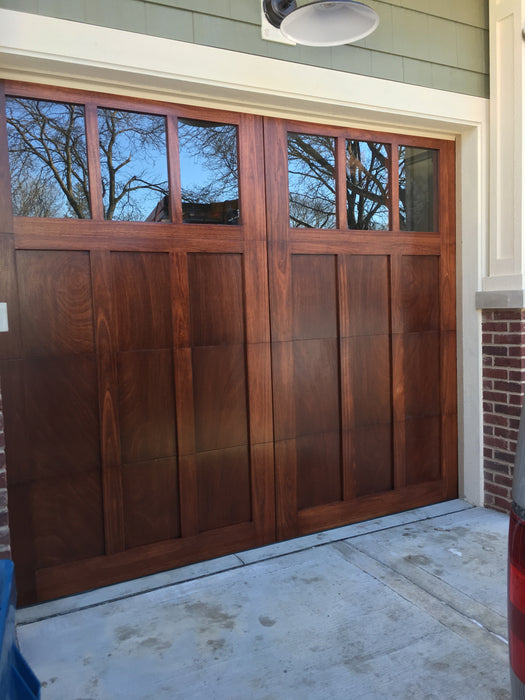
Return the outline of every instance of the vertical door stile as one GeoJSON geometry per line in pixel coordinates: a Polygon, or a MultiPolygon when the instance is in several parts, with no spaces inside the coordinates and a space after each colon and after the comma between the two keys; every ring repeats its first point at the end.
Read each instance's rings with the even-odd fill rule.
{"type": "Polygon", "coordinates": [[[252,515],[256,530],[258,545],[275,540],[275,475],[274,470],[270,335],[266,214],[265,208],[263,119],[257,116],[242,115],[239,137],[240,182],[244,247],[244,281],[249,435],[251,476],[252,515]]]}
{"type": "Polygon", "coordinates": [[[179,159],[179,144],[177,118],[172,115],[168,115],[166,120],[167,142],[168,165],[169,181],[169,206],[171,219],[172,223],[181,224],[183,219],[182,212],[181,181],[179,159]]]}
{"type": "Polygon", "coordinates": [[[87,140],[87,155],[90,190],[90,206],[92,219],[97,220],[104,220],[104,212],[102,194],[101,173],[97,108],[96,102],[88,102],[85,106],[86,138],[87,140]]]}
{"type": "Polygon", "coordinates": [[[350,330],[349,285],[348,255],[337,255],[338,267],[338,320],[340,363],[340,398],[341,410],[343,501],[349,501],[355,498],[356,494],[355,459],[353,451],[353,430],[355,426],[353,395],[351,381],[352,373],[351,368],[352,358],[351,349],[350,330]]]}
{"type": "Polygon", "coordinates": [[[181,523],[181,537],[197,535],[199,531],[197,480],[195,450],[195,428],[190,320],[189,285],[187,262],[187,255],[183,253],[171,253],[171,285],[175,397],[179,472],[179,483],[181,523]]]}
{"type": "Polygon", "coordinates": [[[392,388],[392,416],[393,438],[394,484],[395,491],[406,486],[405,432],[405,390],[404,361],[404,341],[401,290],[401,269],[402,255],[390,255],[390,296],[391,318],[392,388]]]}
{"type": "Polygon", "coordinates": [[[390,175],[389,179],[390,183],[389,203],[391,222],[391,231],[400,231],[399,200],[399,140],[395,138],[391,140],[390,150],[390,175]]]}
{"type": "Polygon", "coordinates": [[[117,343],[115,317],[112,302],[110,259],[109,251],[95,250],[90,253],[95,327],[95,341],[97,360],[99,401],[102,476],[105,542],[107,554],[113,554],[125,550],[125,533],[123,507],[122,468],[118,411],[117,343]]]}
{"type": "Polygon", "coordinates": [[[295,405],[294,401],[293,322],[291,265],[291,245],[289,241],[287,143],[286,125],[282,120],[265,119],[265,131],[266,200],[269,256],[269,290],[271,329],[273,395],[274,401],[276,499],[277,517],[277,535],[280,540],[295,536],[297,532],[297,473],[295,405]]]}

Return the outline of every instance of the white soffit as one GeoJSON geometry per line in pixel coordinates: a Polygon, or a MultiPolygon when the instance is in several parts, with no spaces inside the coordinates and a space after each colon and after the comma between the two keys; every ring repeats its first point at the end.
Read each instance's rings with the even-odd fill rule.
{"type": "Polygon", "coordinates": [[[0,78],[53,84],[163,100],[176,98],[180,102],[247,112],[349,125],[366,123],[398,130],[431,132],[443,136],[461,133],[487,120],[489,100],[481,98],[267,58],[220,49],[9,10],[0,9],[0,78]]]}

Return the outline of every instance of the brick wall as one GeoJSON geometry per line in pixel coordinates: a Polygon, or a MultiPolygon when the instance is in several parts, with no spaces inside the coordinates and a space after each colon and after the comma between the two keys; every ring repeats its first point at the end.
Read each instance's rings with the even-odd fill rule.
{"type": "Polygon", "coordinates": [[[485,490],[485,506],[506,512],[511,508],[511,492],[513,471],[522,399],[525,388],[525,309],[508,309],[506,310],[484,310],[482,319],[483,373],[484,484],[485,490]]]}
{"type": "Polygon", "coordinates": [[[8,521],[7,498],[6,463],[4,427],[2,405],[1,386],[0,389],[0,558],[10,558],[10,542],[8,521]]]}

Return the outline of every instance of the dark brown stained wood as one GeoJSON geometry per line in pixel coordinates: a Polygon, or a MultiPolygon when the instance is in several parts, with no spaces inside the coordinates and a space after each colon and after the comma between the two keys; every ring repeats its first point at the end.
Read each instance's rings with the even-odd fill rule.
{"type": "Polygon", "coordinates": [[[77,560],[87,559],[104,553],[105,548],[102,515],[103,510],[100,469],[96,468],[69,475],[66,480],[62,477],[43,480],[25,485],[29,490],[29,501],[34,521],[38,524],[35,530],[35,551],[37,568],[56,565],[77,560]]]}
{"type": "Polygon", "coordinates": [[[178,135],[178,125],[176,117],[169,115],[166,120],[167,149],[168,165],[169,187],[169,205],[171,220],[178,224],[182,224],[182,207],[181,192],[180,171],[178,159],[179,142],[178,135]]]}
{"type": "Polygon", "coordinates": [[[339,432],[319,433],[296,438],[297,464],[297,506],[299,510],[342,500],[341,442],[341,436],[339,432]]]}
{"type": "Polygon", "coordinates": [[[102,195],[99,136],[98,125],[98,114],[96,105],[92,103],[86,105],[85,110],[86,134],[87,154],[90,189],[89,193],[90,201],[91,218],[95,220],[104,220],[104,209],[102,195]]]}
{"type": "Polygon", "coordinates": [[[176,437],[175,414],[173,391],[174,386],[172,350],[145,351],[119,353],[118,360],[119,394],[119,409],[122,459],[123,463],[140,462],[176,455],[176,437]]]}
{"type": "Polygon", "coordinates": [[[199,347],[193,349],[192,356],[194,383],[194,398],[196,449],[197,453],[248,444],[248,432],[247,401],[245,374],[245,358],[244,345],[235,346],[199,347]]]}
{"type": "Polygon", "coordinates": [[[238,344],[245,341],[243,309],[242,259],[240,255],[225,254],[221,255],[201,254],[190,254],[188,258],[188,274],[190,295],[191,339],[192,347],[238,344]]]}
{"type": "Polygon", "coordinates": [[[347,267],[347,284],[346,291],[348,307],[346,321],[348,329],[341,329],[342,337],[350,335],[365,336],[390,333],[390,289],[389,260],[386,255],[352,255],[345,258],[347,267]]]}
{"type": "Polygon", "coordinates": [[[425,415],[439,415],[440,411],[440,351],[439,332],[433,333],[407,334],[404,337],[405,387],[405,411],[407,417],[415,417],[425,415]]]}
{"type": "Polygon", "coordinates": [[[135,547],[110,557],[102,556],[62,565],[37,570],[35,599],[41,601],[86,590],[86,581],[91,581],[93,587],[105,586],[109,584],[155,573],[178,566],[182,566],[250,548],[255,540],[256,532],[252,521],[236,525],[201,533],[196,536],[153,543],[149,545],[135,547]]]}
{"type": "Polygon", "coordinates": [[[71,353],[90,353],[94,351],[94,330],[91,279],[89,254],[85,252],[53,251],[17,251],[17,267],[19,286],[22,342],[24,355],[29,356],[65,355],[71,353]]]}
{"type": "Polygon", "coordinates": [[[402,256],[401,265],[401,300],[404,332],[438,330],[440,326],[439,321],[439,259],[434,256],[402,256]]]}
{"type": "Polygon", "coordinates": [[[25,435],[30,437],[30,462],[24,466],[24,470],[16,474],[16,481],[41,481],[61,477],[65,480],[86,470],[91,470],[100,463],[96,362],[93,356],[66,356],[34,359],[24,361],[23,379],[25,406],[24,423],[25,435]]]}
{"type": "Polygon", "coordinates": [[[9,331],[0,333],[0,359],[20,356],[20,326],[18,288],[16,273],[15,254],[14,236],[0,233],[0,300],[7,303],[8,323],[9,331]]]}
{"type": "MultiPolygon", "coordinates": [[[[8,94],[82,104],[86,115],[93,220],[15,218],[0,235],[0,295],[7,295],[12,333],[0,335],[0,369],[3,389],[13,542],[19,599],[25,603],[70,593],[311,532],[451,498],[457,494],[457,425],[455,325],[454,142],[297,122],[122,97],[10,82],[8,94]],[[160,115],[166,119],[172,222],[104,221],[100,184],[97,107],[160,115]],[[233,226],[182,223],[176,125],[179,117],[231,124],[238,129],[240,224],[233,226]],[[331,137],[337,142],[337,230],[313,230],[289,228],[287,131],[331,137]],[[386,143],[392,154],[390,198],[392,231],[347,231],[345,151],[346,139],[386,143]],[[398,144],[438,149],[438,232],[399,232],[398,144]],[[16,336],[21,328],[27,341],[25,355],[16,336]],[[65,519],[72,521],[70,531],[63,533],[65,519]]],[[[0,145],[0,198],[8,199],[5,143],[0,145]]]]}
{"type": "Polygon", "coordinates": [[[244,241],[259,241],[266,245],[266,230],[265,203],[262,184],[265,178],[264,158],[255,158],[253,154],[262,154],[264,149],[263,132],[263,121],[262,117],[247,114],[241,116],[239,127],[239,142],[238,147],[240,167],[239,178],[241,222],[245,229],[244,236],[244,241]]]}
{"type": "Polygon", "coordinates": [[[392,427],[390,423],[363,426],[355,429],[350,436],[353,446],[353,451],[355,463],[354,470],[356,477],[356,493],[358,497],[389,491],[394,488],[393,462],[392,427]]]}
{"type": "Polygon", "coordinates": [[[126,547],[133,547],[180,537],[179,510],[179,499],[177,465],[175,457],[148,462],[143,462],[126,465],[122,471],[124,504],[126,547]]]}
{"type": "Polygon", "coordinates": [[[405,424],[406,442],[406,466],[407,484],[411,485],[441,479],[440,419],[439,416],[426,417],[407,420],[405,424]]]}
{"type": "Polygon", "coordinates": [[[7,133],[6,108],[5,95],[5,82],[0,80],[0,234],[9,234],[13,232],[13,223],[11,193],[11,187],[8,146],[7,133]]]}
{"type": "Polygon", "coordinates": [[[245,445],[228,449],[200,453],[196,457],[198,487],[199,513],[199,530],[202,532],[249,521],[251,520],[251,503],[250,466],[248,450],[245,445]]]}
{"type": "Polygon", "coordinates": [[[120,351],[131,350],[154,349],[172,347],[171,304],[170,260],[168,254],[154,253],[111,253],[111,259],[113,276],[112,280],[118,329],[118,346],[120,351]]]}
{"type": "Polygon", "coordinates": [[[292,255],[292,278],[293,330],[293,338],[298,339],[337,338],[337,262],[335,256],[329,255],[292,255]]]}
{"type": "Polygon", "coordinates": [[[111,279],[111,261],[109,251],[92,251],[90,255],[95,323],[95,341],[97,352],[98,393],[103,496],[104,508],[104,529],[107,555],[125,549],[121,464],[120,430],[118,415],[117,327],[116,328],[111,279]]]}
{"type": "Polygon", "coordinates": [[[339,372],[338,346],[336,339],[325,339],[321,340],[293,341],[294,370],[294,387],[296,426],[296,436],[302,436],[313,433],[322,433],[338,431],[340,427],[339,372]]]}

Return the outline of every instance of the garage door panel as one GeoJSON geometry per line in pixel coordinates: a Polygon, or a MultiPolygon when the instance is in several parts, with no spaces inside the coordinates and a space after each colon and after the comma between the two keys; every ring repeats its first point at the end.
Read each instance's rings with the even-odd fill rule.
{"type": "Polygon", "coordinates": [[[122,474],[126,547],[133,547],[180,537],[179,496],[177,462],[175,458],[170,458],[125,465],[122,474]]]}
{"type": "Polygon", "coordinates": [[[202,346],[233,345],[241,343],[245,341],[242,258],[240,254],[189,254],[188,259],[188,274],[191,327],[191,342],[193,347],[202,346]]]}
{"type": "MultiPolygon", "coordinates": [[[[25,477],[32,480],[42,480],[55,476],[81,472],[100,462],[97,385],[97,371],[95,358],[91,356],[72,355],[67,357],[28,359],[24,361],[23,375],[24,391],[24,421],[26,434],[30,435],[31,467],[25,477]]],[[[18,478],[24,478],[21,473],[18,478]]]]}
{"type": "Polygon", "coordinates": [[[320,433],[298,437],[296,441],[297,487],[297,506],[299,510],[331,503],[342,499],[343,486],[342,481],[341,450],[341,434],[337,431],[329,433],[320,433]]]}
{"type": "Polygon", "coordinates": [[[360,427],[352,431],[350,437],[352,449],[353,472],[355,480],[355,496],[360,497],[389,491],[394,488],[392,423],[386,423],[360,427]]]}
{"type": "Polygon", "coordinates": [[[37,525],[34,532],[35,542],[35,564],[37,568],[57,565],[62,563],[90,558],[104,553],[105,549],[102,513],[102,494],[100,469],[96,466],[91,469],[71,475],[66,479],[62,477],[46,479],[26,485],[28,496],[28,503],[34,521],[37,525]]]}
{"type": "Polygon", "coordinates": [[[371,336],[359,336],[341,341],[346,347],[351,369],[349,379],[354,408],[354,426],[364,426],[390,422],[392,413],[390,339],[388,335],[373,335],[371,336]]]}
{"type": "Polygon", "coordinates": [[[196,452],[201,452],[242,445],[248,443],[248,425],[245,371],[245,353],[244,346],[224,346],[220,347],[204,347],[194,348],[192,354],[194,390],[195,435],[196,452]]]}
{"type": "Polygon", "coordinates": [[[20,302],[21,324],[23,351],[26,356],[64,355],[74,353],[92,353],[94,348],[93,312],[89,253],[82,251],[18,251],[16,257],[20,302]]]}
{"type": "Polygon", "coordinates": [[[293,255],[291,260],[293,324],[293,339],[302,339],[337,338],[337,260],[335,255],[293,255]]]}
{"type": "Polygon", "coordinates": [[[150,460],[175,455],[176,451],[176,431],[174,397],[173,356],[171,350],[152,350],[148,351],[120,353],[118,359],[119,407],[122,459],[124,463],[150,460]]]}
{"type": "Polygon", "coordinates": [[[251,499],[250,460],[247,445],[232,448],[201,453],[196,455],[199,513],[199,531],[206,531],[250,521],[252,516],[251,499]]]}
{"type": "Polygon", "coordinates": [[[440,322],[439,256],[414,255],[402,255],[401,260],[401,303],[403,331],[407,333],[419,331],[428,331],[439,330],[440,322]]]}
{"type": "Polygon", "coordinates": [[[297,436],[326,432],[338,431],[340,427],[339,374],[339,359],[338,344],[336,339],[324,339],[320,340],[293,341],[294,381],[293,387],[295,402],[296,430],[297,436]]]}
{"type": "Polygon", "coordinates": [[[158,253],[112,252],[111,257],[112,279],[112,289],[118,334],[118,346],[121,351],[172,347],[173,341],[171,307],[170,261],[168,253],[158,253]]]}
{"type": "Polygon", "coordinates": [[[342,323],[341,332],[342,337],[359,335],[366,336],[386,334],[390,333],[390,308],[389,257],[385,255],[353,255],[343,256],[345,276],[342,291],[345,299],[340,301],[347,304],[342,308],[341,319],[342,323]]]}
{"type": "Polygon", "coordinates": [[[407,417],[415,417],[425,415],[438,415],[440,411],[440,333],[412,333],[403,335],[404,355],[405,412],[407,417]]]}
{"type": "Polygon", "coordinates": [[[441,462],[441,420],[439,416],[431,416],[407,420],[404,426],[405,432],[406,466],[406,483],[411,486],[429,481],[437,481],[442,477],[441,462]]]}

